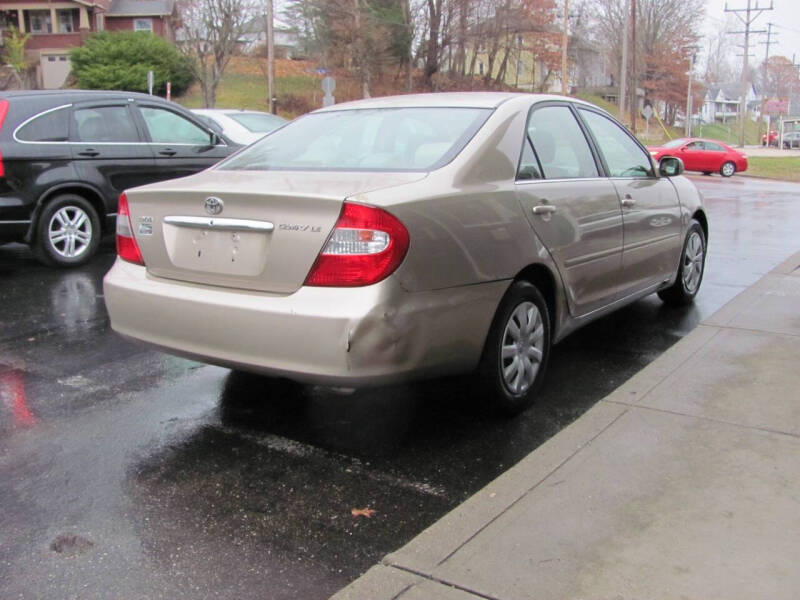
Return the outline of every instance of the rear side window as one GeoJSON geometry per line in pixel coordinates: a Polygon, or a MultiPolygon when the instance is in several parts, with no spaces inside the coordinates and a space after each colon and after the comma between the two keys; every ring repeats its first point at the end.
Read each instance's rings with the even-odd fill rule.
{"type": "MultiPolygon", "coordinates": [[[[569,108],[565,106],[546,106],[532,111],[527,127],[527,136],[532,144],[545,178],[552,179],[592,178],[599,175],[588,143],[576,119],[569,108]]],[[[532,178],[536,178],[532,172],[532,178]]]]}
{"type": "Polygon", "coordinates": [[[68,141],[69,135],[69,107],[65,106],[39,114],[20,128],[17,133],[17,137],[20,141],[37,142],[63,142],[68,141]]]}
{"type": "Polygon", "coordinates": [[[108,143],[131,142],[140,142],[139,136],[129,112],[126,106],[106,106],[74,110],[74,118],[76,125],[76,140],[83,142],[104,142],[108,143]]]}

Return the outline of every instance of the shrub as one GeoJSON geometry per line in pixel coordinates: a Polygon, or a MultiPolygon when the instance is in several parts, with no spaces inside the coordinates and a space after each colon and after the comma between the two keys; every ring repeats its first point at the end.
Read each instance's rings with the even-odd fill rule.
{"type": "Polygon", "coordinates": [[[193,81],[189,59],[182,55],[177,48],[162,38],[147,32],[106,32],[90,35],[82,47],[73,48],[70,52],[73,73],[80,88],[89,89],[121,90],[147,92],[147,71],[154,71],[154,93],[165,94],[167,80],[171,82],[173,95],[178,95],[184,92],[193,81]]]}

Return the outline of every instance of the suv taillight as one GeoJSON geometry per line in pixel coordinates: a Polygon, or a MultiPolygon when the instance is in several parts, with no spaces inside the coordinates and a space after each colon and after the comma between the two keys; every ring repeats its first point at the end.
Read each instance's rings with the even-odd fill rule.
{"type": "MultiPolygon", "coordinates": [[[[0,101],[0,129],[2,129],[3,124],[7,114],[9,106],[9,101],[4,99],[0,101]]],[[[0,177],[5,177],[5,172],[4,165],[1,152],[0,154],[0,177]]]]}
{"type": "Polygon", "coordinates": [[[326,245],[318,256],[305,281],[306,286],[351,287],[371,285],[384,279],[394,272],[403,260],[409,247],[409,237],[407,229],[398,219],[386,211],[375,207],[345,202],[340,216],[326,245]]]}
{"type": "Polygon", "coordinates": [[[144,262],[138,245],[134,237],[128,202],[126,194],[124,192],[119,196],[116,224],[116,241],[117,253],[120,258],[126,261],[144,266],[144,262]]]}

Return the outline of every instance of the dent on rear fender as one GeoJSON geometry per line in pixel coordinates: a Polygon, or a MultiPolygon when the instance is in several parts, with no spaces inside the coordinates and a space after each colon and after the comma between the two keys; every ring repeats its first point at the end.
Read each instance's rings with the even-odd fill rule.
{"type": "Polygon", "coordinates": [[[381,304],[362,317],[349,323],[342,342],[349,371],[384,373],[417,370],[435,372],[470,369],[477,364],[494,313],[508,285],[508,281],[476,286],[404,295],[401,302],[394,304],[381,304]]]}

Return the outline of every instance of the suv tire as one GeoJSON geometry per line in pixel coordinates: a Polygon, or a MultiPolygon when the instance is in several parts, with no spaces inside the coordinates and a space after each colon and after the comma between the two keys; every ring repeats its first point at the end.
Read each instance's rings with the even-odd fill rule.
{"type": "Polygon", "coordinates": [[[35,255],[42,262],[50,266],[65,267],[73,267],[86,263],[96,252],[102,235],[100,222],[96,209],[84,197],[73,194],[61,194],[48,201],[40,213],[36,226],[35,255]]]}

